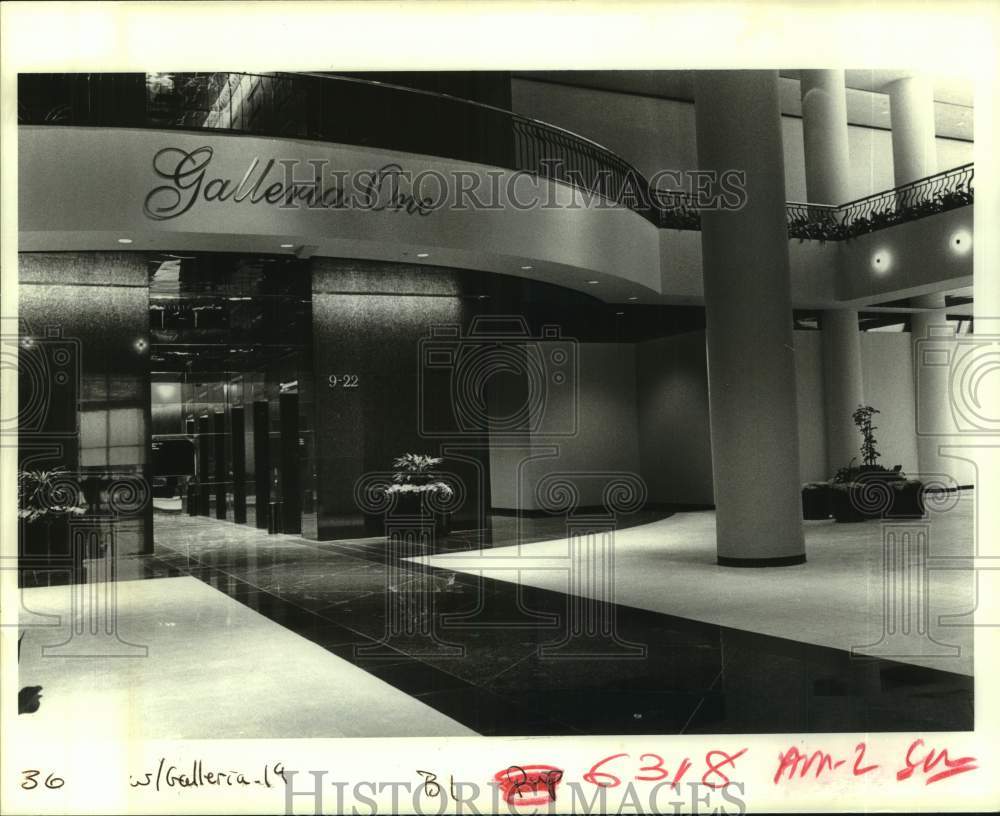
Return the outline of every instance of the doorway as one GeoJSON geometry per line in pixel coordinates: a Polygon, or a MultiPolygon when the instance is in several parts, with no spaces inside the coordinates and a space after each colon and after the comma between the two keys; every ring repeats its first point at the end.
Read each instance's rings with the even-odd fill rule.
{"type": "Polygon", "coordinates": [[[311,286],[308,263],[295,258],[219,254],[165,254],[150,261],[150,402],[154,525],[181,514],[272,531],[315,537],[315,460],[311,413],[311,286]]]}

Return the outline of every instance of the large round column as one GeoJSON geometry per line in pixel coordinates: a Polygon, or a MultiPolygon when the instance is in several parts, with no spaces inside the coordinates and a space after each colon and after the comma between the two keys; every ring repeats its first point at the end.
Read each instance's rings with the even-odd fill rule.
{"type": "Polygon", "coordinates": [[[844,70],[836,69],[824,70],[804,70],[800,72],[800,91],[802,107],[804,149],[807,201],[813,203],[840,205],[852,199],[849,182],[850,171],[844,70]]]}
{"type": "Polygon", "coordinates": [[[937,172],[933,88],[925,76],[915,75],[891,82],[886,87],[890,100],[891,135],[895,186],[900,186],[937,172]]]}
{"type": "MultiPolygon", "coordinates": [[[[854,198],[849,183],[850,174],[845,79],[843,69],[801,70],[800,75],[807,196],[810,203],[841,205],[854,198]]],[[[860,439],[852,418],[853,411],[864,402],[861,346],[857,310],[825,310],[821,315],[821,323],[824,366],[826,441],[828,468],[832,471],[847,464],[859,454],[860,439]]]]}
{"type": "Polygon", "coordinates": [[[707,330],[710,415],[716,512],[718,563],[729,566],[777,566],[802,563],[805,559],[801,514],[797,417],[783,155],[776,71],[708,71],[695,73],[695,104],[699,169],[721,173],[735,169],[746,173],[746,202],[739,210],[703,211],[701,233],[707,330]]]}
{"type": "Polygon", "coordinates": [[[832,471],[850,464],[852,458],[860,459],[861,437],[853,421],[853,411],[864,402],[861,342],[857,311],[845,310],[825,310],[821,315],[822,345],[823,349],[826,434],[828,467],[832,471]]]}
{"type": "MultiPolygon", "coordinates": [[[[942,447],[947,448],[949,443],[961,442],[962,435],[953,415],[952,397],[951,366],[940,362],[954,359],[958,351],[954,323],[947,322],[947,310],[941,307],[944,298],[940,294],[915,298],[915,305],[931,310],[912,313],[911,318],[911,336],[914,364],[914,392],[916,419],[916,437],[919,474],[909,473],[925,481],[940,482],[941,477],[950,477],[958,486],[974,483],[974,475],[966,462],[941,453],[942,447]]],[[[904,464],[904,472],[911,466],[904,464]]]]}

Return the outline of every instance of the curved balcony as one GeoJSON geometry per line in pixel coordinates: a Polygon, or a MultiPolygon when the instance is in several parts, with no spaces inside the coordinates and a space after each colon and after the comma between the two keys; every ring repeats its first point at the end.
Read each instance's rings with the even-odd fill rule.
{"type": "MultiPolygon", "coordinates": [[[[229,132],[262,136],[306,139],[421,154],[497,166],[565,183],[630,209],[662,229],[700,230],[701,211],[694,197],[684,192],[655,190],[638,170],[614,152],[579,134],[497,107],[444,94],[353,77],[312,74],[214,73],[156,74],[23,74],[19,76],[18,124],[141,128],[229,132]]],[[[789,238],[835,242],[973,203],[974,166],[970,163],[905,185],[837,206],[790,202],[786,206],[789,238]]]]}
{"type": "Polygon", "coordinates": [[[969,163],[915,181],[903,186],[874,194],[837,206],[789,202],[786,206],[790,237],[820,240],[844,240],[974,203],[974,163],[969,163]]]}

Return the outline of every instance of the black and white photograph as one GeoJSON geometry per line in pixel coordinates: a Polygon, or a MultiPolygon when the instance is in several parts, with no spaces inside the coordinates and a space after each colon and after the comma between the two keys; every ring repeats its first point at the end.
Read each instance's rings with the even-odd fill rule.
{"type": "MultiPolygon", "coordinates": [[[[300,28],[345,19],[326,54],[267,53],[211,27],[244,7],[274,21],[280,4],[83,4],[74,27],[111,43],[61,63],[4,64],[3,463],[4,811],[12,813],[734,813],[801,810],[989,810],[1000,801],[988,728],[995,728],[996,574],[988,553],[1000,411],[1000,252],[979,207],[998,215],[994,167],[981,161],[996,101],[981,92],[989,70],[915,51],[811,59],[806,48],[696,60],[690,43],[631,68],[626,42],[599,64],[526,58],[510,43],[451,65],[446,55],[350,60],[336,52],[362,12],[402,28],[395,3],[295,4],[300,28]],[[204,12],[203,48],[169,57],[179,13],[195,28],[204,12]],[[130,14],[146,15],[151,53],[124,44],[130,14]]],[[[954,4],[970,30],[970,53],[996,54],[997,15],[954,4]]],[[[372,33],[369,48],[381,51],[397,40],[372,33]]],[[[526,11],[504,31],[530,32],[526,11]]]]}

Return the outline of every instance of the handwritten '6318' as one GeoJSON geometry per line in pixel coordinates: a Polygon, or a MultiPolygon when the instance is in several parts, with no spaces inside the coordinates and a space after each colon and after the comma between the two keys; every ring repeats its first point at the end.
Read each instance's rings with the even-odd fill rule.
{"type": "MultiPolygon", "coordinates": [[[[706,753],[704,760],[706,768],[701,778],[701,784],[713,789],[725,788],[731,781],[724,768],[735,767],[736,760],[746,753],[747,747],[733,753],[720,750],[711,750],[706,753]]],[[[671,780],[671,770],[667,767],[665,759],[657,753],[648,752],[640,755],[638,768],[633,765],[635,773],[632,779],[636,781],[658,782],[671,780]]],[[[604,758],[595,763],[583,776],[583,780],[601,787],[616,787],[621,784],[622,779],[606,768],[617,760],[623,760],[631,756],[627,753],[618,753],[604,758]]],[[[686,757],[676,765],[673,771],[671,786],[679,791],[680,783],[693,766],[690,758],[686,757]]]]}

